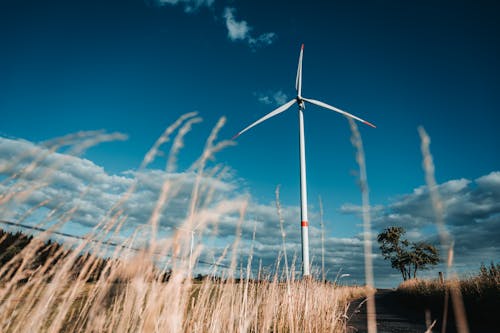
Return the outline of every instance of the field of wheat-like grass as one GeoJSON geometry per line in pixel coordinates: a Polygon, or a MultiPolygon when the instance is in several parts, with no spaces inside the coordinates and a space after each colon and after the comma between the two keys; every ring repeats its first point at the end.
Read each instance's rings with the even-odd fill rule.
{"type": "MultiPolygon", "coordinates": [[[[64,204],[52,205],[32,228],[34,236],[15,235],[4,232],[0,235],[0,244],[7,250],[1,255],[0,280],[0,332],[265,332],[345,332],[348,301],[373,293],[366,287],[343,287],[310,279],[296,280],[293,266],[284,265],[286,272],[264,273],[251,268],[252,249],[247,250],[248,262],[244,270],[235,250],[228,259],[226,251],[215,262],[212,270],[203,280],[195,282],[191,277],[202,252],[201,246],[193,247],[191,229],[201,233],[206,229],[217,230],[217,222],[228,213],[239,216],[239,225],[244,220],[246,201],[239,199],[215,198],[213,189],[203,179],[208,176],[217,177],[218,167],[210,167],[209,162],[218,151],[234,143],[230,141],[216,141],[219,131],[226,121],[222,118],[209,135],[202,153],[186,172],[191,178],[191,189],[186,216],[178,222],[178,228],[167,236],[160,232],[160,222],[165,205],[179,193],[179,178],[166,177],[154,202],[151,215],[128,237],[120,237],[128,218],[124,206],[130,203],[142,179],[134,179],[128,188],[87,234],[78,236],[72,244],[61,244],[51,241],[72,218],[78,207],[64,208],[64,204]],[[134,246],[134,241],[141,237],[144,229],[148,230],[147,239],[134,246]]],[[[81,132],[46,142],[43,149],[28,151],[16,159],[4,160],[0,166],[5,177],[0,179],[6,191],[0,195],[0,208],[4,216],[15,216],[16,223],[22,223],[51,200],[46,200],[19,214],[15,210],[31,199],[37,190],[53,182],[57,169],[64,167],[64,159],[81,154],[90,147],[105,141],[120,140],[125,137],[119,133],[81,132]],[[60,159],[49,159],[61,149],[65,149],[60,159]]],[[[146,154],[139,168],[144,171],[159,155],[166,142],[171,142],[165,169],[171,173],[176,167],[177,155],[184,145],[184,137],[200,119],[194,112],[183,116],[166,129],[146,154]]],[[[87,188],[80,189],[82,197],[92,190],[92,181],[87,188]]],[[[237,248],[239,239],[237,234],[232,247],[237,248]]]]}

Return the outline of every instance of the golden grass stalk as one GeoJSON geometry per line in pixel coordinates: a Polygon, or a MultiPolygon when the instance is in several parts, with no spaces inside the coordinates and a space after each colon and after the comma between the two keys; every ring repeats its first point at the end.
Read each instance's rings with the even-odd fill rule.
{"type": "MultiPolygon", "coordinates": [[[[372,257],[372,245],[371,226],[369,192],[367,177],[365,155],[361,136],[355,121],[350,118],[348,118],[352,135],[351,137],[351,141],[356,150],[356,160],[359,166],[359,183],[362,195],[362,214],[363,218],[364,252],[365,276],[366,286],[372,291],[374,288],[374,281],[372,257]]],[[[376,310],[375,299],[373,293],[368,293],[367,298],[367,325],[369,333],[377,333],[376,318],[376,310]]]]}
{"type": "MultiPolygon", "coordinates": [[[[444,207],[438,191],[438,187],[435,179],[434,172],[435,168],[430,150],[430,138],[423,127],[419,127],[418,130],[421,140],[421,148],[423,159],[423,166],[425,173],[425,177],[432,205],[435,215],[435,220],[442,247],[447,251],[447,277],[456,280],[456,274],[453,269],[453,242],[444,222],[444,207]]],[[[456,326],[459,333],[468,333],[469,331],[463,300],[460,289],[456,283],[451,283],[446,290],[445,297],[445,316],[447,313],[448,289],[451,295],[455,315],[456,326]]],[[[443,319],[443,333],[446,331],[446,316],[443,319]]]]}

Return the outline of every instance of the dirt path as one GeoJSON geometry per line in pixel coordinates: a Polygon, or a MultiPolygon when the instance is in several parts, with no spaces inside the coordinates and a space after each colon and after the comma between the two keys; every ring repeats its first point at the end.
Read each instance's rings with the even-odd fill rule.
{"type": "MultiPolygon", "coordinates": [[[[420,314],[412,313],[395,303],[393,295],[394,291],[385,289],[379,289],[375,295],[376,307],[377,329],[378,333],[412,333],[419,332],[424,333],[426,329],[424,313],[420,314]]],[[[367,332],[367,314],[366,303],[362,299],[351,303],[348,313],[349,319],[347,333],[362,333],[367,332]]]]}

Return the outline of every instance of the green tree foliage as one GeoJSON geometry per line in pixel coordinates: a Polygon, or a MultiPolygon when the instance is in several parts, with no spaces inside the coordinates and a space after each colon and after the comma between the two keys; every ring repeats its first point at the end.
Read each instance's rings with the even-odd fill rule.
{"type": "Polygon", "coordinates": [[[430,244],[423,242],[418,242],[414,243],[402,238],[406,232],[404,228],[396,226],[387,228],[376,237],[380,245],[380,249],[385,260],[389,260],[392,267],[400,271],[404,280],[417,277],[417,271],[425,269],[430,265],[436,265],[439,261],[439,254],[437,248],[430,244]]]}

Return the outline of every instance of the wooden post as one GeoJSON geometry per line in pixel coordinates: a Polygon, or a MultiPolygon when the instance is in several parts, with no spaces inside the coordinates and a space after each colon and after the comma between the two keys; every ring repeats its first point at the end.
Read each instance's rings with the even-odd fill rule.
{"type": "Polygon", "coordinates": [[[441,272],[439,272],[439,280],[441,284],[444,284],[444,280],[443,273],[441,272]]]}

